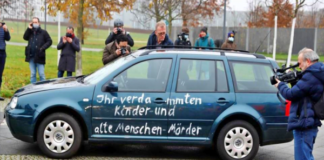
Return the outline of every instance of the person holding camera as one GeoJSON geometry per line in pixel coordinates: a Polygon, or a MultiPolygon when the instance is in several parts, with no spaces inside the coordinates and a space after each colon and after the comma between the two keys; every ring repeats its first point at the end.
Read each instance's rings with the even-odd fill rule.
{"type": "Polygon", "coordinates": [[[175,45],[180,46],[184,46],[185,49],[185,46],[191,47],[191,43],[189,39],[189,29],[186,27],[182,27],[182,33],[178,34],[177,37],[178,37],[176,41],[175,40],[175,45]]]}
{"type": "Polygon", "coordinates": [[[40,24],[39,18],[35,17],[34,17],[28,27],[24,34],[23,39],[29,42],[25,49],[25,61],[30,63],[29,64],[29,65],[31,73],[31,80],[30,78],[31,83],[35,83],[36,81],[36,75],[37,69],[40,79],[40,81],[44,81],[46,79],[45,76],[45,72],[46,54],[45,50],[51,46],[52,44],[52,40],[50,36],[46,30],[41,29],[40,24]]]}
{"type": "Polygon", "coordinates": [[[103,54],[102,61],[104,65],[105,65],[110,62],[118,58],[118,57],[127,55],[131,53],[131,48],[128,44],[128,38],[125,34],[121,34],[117,36],[115,41],[108,44],[106,46],[104,49],[103,54]]]}
{"type": "Polygon", "coordinates": [[[72,26],[69,26],[66,30],[66,35],[62,37],[61,38],[59,44],[57,45],[57,49],[60,50],[62,50],[60,57],[58,69],[58,78],[63,77],[65,71],[67,72],[67,76],[69,77],[72,76],[72,72],[75,72],[76,56],[76,52],[78,52],[80,51],[80,47],[79,40],[76,36],[75,38],[74,29],[72,26]]]}
{"type": "Polygon", "coordinates": [[[124,24],[122,20],[118,19],[117,18],[114,22],[114,27],[112,32],[110,33],[105,42],[105,46],[106,45],[114,41],[115,41],[116,37],[121,34],[123,34],[127,36],[128,45],[132,47],[134,46],[134,42],[132,38],[128,32],[126,32],[124,28],[123,29],[124,24]]]}
{"type": "MultiPolygon", "coordinates": [[[[9,41],[11,39],[10,34],[8,28],[4,22],[3,22],[1,23],[0,24],[0,88],[1,90],[2,81],[2,77],[5,65],[6,59],[6,42],[4,41],[9,41]]],[[[0,100],[4,100],[1,96],[0,99],[0,100]]]]}
{"type": "Polygon", "coordinates": [[[222,44],[221,49],[230,49],[235,50],[237,49],[237,45],[234,43],[235,37],[235,32],[233,31],[228,33],[228,37],[226,41],[222,44]]]}
{"type": "Polygon", "coordinates": [[[298,80],[296,84],[291,87],[293,88],[288,88],[287,84],[276,79],[277,83],[275,85],[278,89],[281,95],[287,100],[291,101],[290,112],[288,120],[288,130],[293,131],[294,137],[294,152],[295,160],[307,160],[314,159],[312,152],[315,141],[318,131],[318,127],[322,125],[320,120],[315,116],[315,112],[313,108],[313,104],[320,100],[324,90],[323,83],[324,85],[324,64],[319,61],[319,57],[316,52],[308,48],[303,48],[299,53],[298,59],[299,67],[302,72],[300,80],[298,80]]]}
{"type": "Polygon", "coordinates": [[[195,47],[200,49],[205,48],[215,48],[215,45],[213,39],[209,37],[209,34],[207,32],[208,28],[207,27],[203,27],[200,31],[199,37],[196,41],[195,43],[195,47]]]}

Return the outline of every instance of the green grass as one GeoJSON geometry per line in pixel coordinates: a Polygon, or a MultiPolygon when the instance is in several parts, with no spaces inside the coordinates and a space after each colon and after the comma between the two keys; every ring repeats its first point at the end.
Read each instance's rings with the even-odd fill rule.
{"type": "MultiPolygon", "coordinates": [[[[89,36],[85,39],[83,47],[90,48],[104,48],[105,44],[105,41],[109,34],[109,32],[108,28],[105,30],[93,28],[94,29],[85,29],[89,31],[89,36]]],[[[5,21],[10,31],[11,35],[11,42],[28,42],[23,39],[23,35],[26,29],[27,29],[28,21],[26,26],[24,22],[5,21]]],[[[145,46],[149,36],[149,34],[135,33],[130,33],[132,37],[135,42],[135,44],[132,49],[136,49],[140,47],[145,46]]],[[[53,45],[57,45],[58,41],[58,29],[57,25],[51,25],[47,24],[46,29],[50,35],[53,41],[53,45]]],[[[61,36],[65,35],[66,31],[66,26],[61,26],[61,36]]],[[[44,30],[44,24],[41,24],[41,26],[44,30]]],[[[76,34],[76,29],[75,32],[76,34]]]]}
{"type": "MultiPolygon", "coordinates": [[[[22,46],[15,46],[7,45],[7,56],[5,68],[3,75],[3,79],[2,86],[1,95],[5,97],[11,97],[16,90],[21,87],[30,83],[30,74],[29,63],[25,62],[24,47],[22,46]]],[[[102,67],[103,65],[101,61],[102,56],[102,52],[88,52],[84,51],[82,55],[83,60],[82,61],[83,74],[89,74],[102,67]]],[[[45,73],[46,79],[57,78],[57,50],[51,48],[46,51],[46,58],[45,73]]],[[[72,74],[75,75],[75,73],[72,74]]],[[[38,75],[37,76],[39,79],[38,75]]]]}

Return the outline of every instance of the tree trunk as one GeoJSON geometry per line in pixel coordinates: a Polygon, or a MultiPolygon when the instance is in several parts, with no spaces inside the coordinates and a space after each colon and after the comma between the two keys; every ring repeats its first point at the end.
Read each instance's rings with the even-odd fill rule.
{"type": "Polygon", "coordinates": [[[275,15],[275,21],[274,30],[274,34],[273,49],[273,58],[275,61],[276,57],[276,49],[277,35],[277,21],[278,17],[279,16],[275,15]]]}
{"type": "Polygon", "coordinates": [[[286,67],[290,66],[291,60],[292,51],[294,38],[294,33],[296,21],[296,17],[293,18],[293,19],[291,31],[290,42],[288,54],[288,57],[286,67]]]}
{"type": "Polygon", "coordinates": [[[83,32],[83,8],[84,10],[83,4],[84,6],[84,0],[80,0],[79,2],[78,19],[77,33],[77,37],[79,37],[80,41],[80,50],[77,54],[76,59],[76,74],[77,76],[82,75],[82,47],[81,42],[83,41],[83,37],[82,34],[83,36],[82,30],[83,32]]]}

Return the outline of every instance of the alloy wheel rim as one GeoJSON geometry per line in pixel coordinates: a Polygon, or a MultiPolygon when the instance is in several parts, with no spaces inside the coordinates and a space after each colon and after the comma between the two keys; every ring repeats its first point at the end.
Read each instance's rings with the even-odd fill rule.
{"type": "Polygon", "coordinates": [[[46,126],[44,132],[44,142],[49,150],[55,153],[63,153],[69,150],[73,144],[74,140],[74,132],[72,128],[69,124],[64,121],[60,120],[57,120],[53,121],[46,126]]]}
{"type": "Polygon", "coordinates": [[[226,135],[224,139],[224,147],[226,151],[229,156],[236,159],[240,159],[245,157],[251,152],[253,145],[253,138],[250,132],[246,129],[242,127],[237,127],[230,129],[226,134],[226,135]]]}

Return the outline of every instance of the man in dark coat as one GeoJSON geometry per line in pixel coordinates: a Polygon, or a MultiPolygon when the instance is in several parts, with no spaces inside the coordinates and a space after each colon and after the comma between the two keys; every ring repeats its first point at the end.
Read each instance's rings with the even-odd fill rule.
{"type": "Polygon", "coordinates": [[[156,47],[148,47],[148,49],[163,48],[168,48],[165,46],[173,46],[173,43],[169,38],[168,34],[166,32],[166,24],[162,21],[161,21],[156,24],[156,29],[149,37],[147,44],[147,46],[158,46],[156,47]]]}
{"type": "Polygon", "coordinates": [[[126,32],[124,28],[124,24],[122,20],[118,19],[117,18],[114,22],[114,27],[112,32],[110,33],[105,42],[105,46],[106,45],[116,40],[116,39],[118,35],[123,34],[127,36],[128,40],[128,45],[132,47],[134,46],[134,42],[130,34],[128,33],[130,32],[126,32]]]}
{"type": "Polygon", "coordinates": [[[80,52],[80,48],[79,39],[76,37],[75,36],[73,27],[69,26],[67,29],[67,32],[65,36],[61,37],[59,44],[57,45],[57,49],[60,50],[62,50],[60,57],[58,69],[58,78],[63,77],[65,70],[67,73],[67,77],[72,76],[72,72],[75,72],[76,56],[76,52],[80,52]]]}
{"type": "MultiPolygon", "coordinates": [[[[6,23],[0,23],[0,88],[1,90],[2,79],[2,75],[4,70],[6,59],[6,42],[4,41],[9,41],[11,37],[10,38],[10,34],[8,29],[6,25],[4,24],[6,23]]],[[[0,100],[3,100],[2,96],[1,98],[0,96],[0,100]]]]}
{"type": "Polygon", "coordinates": [[[315,115],[313,107],[313,103],[317,102],[320,98],[323,92],[324,76],[324,64],[319,62],[319,56],[312,50],[307,48],[303,48],[299,53],[298,59],[299,67],[302,71],[302,76],[300,80],[290,89],[286,84],[277,80],[278,83],[274,85],[279,89],[281,95],[286,99],[291,101],[290,114],[288,120],[288,130],[293,132],[294,136],[295,154],[295,160],[307,160],[314,159],[312,152],[318,130],[318,126],[321,126],[321,122],[315,115]]]}
{"type": "Polygon", "coordinates": [[[28,41],[28,45],[25,49],[25,61],[30,63],[29,64],[31,73],[31,80],[30,78],[31,83],[35,83],[36,81],[36,75],[37,69],[40,79],[40,81],[44,81],[46,79],[45,77],[45,73],[44,69],[45,69],[46,58],[46,54],[45,50],[51,46],[52,44],[52,40],[47,31],[40,28],[40,23],[39,18],[36,17],[35,16],[25,32],[23,38],[24,40],[28,41]]]}

